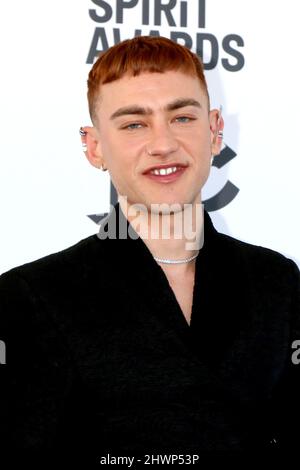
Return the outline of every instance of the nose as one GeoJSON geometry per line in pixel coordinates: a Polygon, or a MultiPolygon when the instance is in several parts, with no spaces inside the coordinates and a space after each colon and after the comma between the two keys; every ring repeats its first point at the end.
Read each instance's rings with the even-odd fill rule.
{"type": "Polygon", "coordinates": [[[157,128],[152,130],[151,136],[146,146],[147,154],[153,156],[165,156],[171,153],[176,152],[179,146],[178,142],[167,124],[161,124],[157,126],[157,128]]]}

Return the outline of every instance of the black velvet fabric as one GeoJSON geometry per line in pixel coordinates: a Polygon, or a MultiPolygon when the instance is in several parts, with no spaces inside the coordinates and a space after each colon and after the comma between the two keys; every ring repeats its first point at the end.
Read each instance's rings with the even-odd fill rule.
{"type": "MultiPolygon", "coordinates": [[[[205,452],[254,451],[297,448],[300,437],[299,421],[300,366],[292,363],[292,342],[300,339],[300,293],[299,270],[293,261],[274,251],[242,242],[216,231],[206,211],[204,245],[197,258],[191,324],[187,323],[165,275],[141,239],[100,239],[96,233],[65,250],[13,269],[0,276],[0,339],[6,342],[6,365],[1,365],[0,440],[4,449],[14,452],[25,450],[54,455],[58,453],[97,460],[106,455],[141,455],[153,453],[200,454],[205,452]]],[[[118,203],[115,208],[118,216],[120,209],[118,203]]]]}

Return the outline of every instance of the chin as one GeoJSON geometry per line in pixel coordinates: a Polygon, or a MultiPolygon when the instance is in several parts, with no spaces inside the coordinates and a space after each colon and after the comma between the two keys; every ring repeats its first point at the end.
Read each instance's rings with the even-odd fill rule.
{"type": "Polygon", "coordinates": [[[184,210],[184,205],[197,203],[201,203],[201,199],[200,190],[198,186],[194,191],[189,191],[189,193],[185,193],[182,191],[175,193],[158,192],[150,194],[143,193],[138,196],[137,194],[130,196],[128,193],[127,197],[127,201],[129,205],[134,205],[138,209],[139,205],[141,209],[145,209],[149,212],[160,214],[164,214],[175,213],[180,212],[184,210]]]}
{"type": "Polygon", "coordinates": [[[184,210],[184,205],[189,203],[190,201],[187,199],[182,199],[184,198],[179,199],[171,198],[173,199],[163,198],[158,198],[156,199],[150,199],[152,200],[144,203],[144,204],[149,212],[160,214],[169,214],[176,213],[180,212],[184,210]]]}

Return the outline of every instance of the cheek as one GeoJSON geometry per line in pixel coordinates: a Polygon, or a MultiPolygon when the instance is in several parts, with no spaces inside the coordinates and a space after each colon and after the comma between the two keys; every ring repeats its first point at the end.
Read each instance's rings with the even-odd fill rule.
{"type": "Polygon", "coordinates": [[[196,160],[203,160],[210,159],[211,155],[211,149],[210,132],[197,132],[199,133],[194,133],[189,136],[186,140],[186,148],[190,154],[196,160]]]}
{"type": "Polygon", "coordinates": [[[135,169],[137,165],[136,152],[132,145],[129,145],[128,142],[113,141],[113,139],[103,145],[103,156],[110,170],[111,176],[115,183],[120,189],[125,183],[126,187],[127,187],[135,176],[135,169]]]}
{"type": "Polygon", "coordinates": [[[124,146],[120,145],[116,139],[105,139],[102,145],[103,157],[105,161],[109,162],[111,167],[116,167],[122,165],[122,162],[124,162],[124,155],[126,155],[126,150],[125,152],[124,146]]]}
{"type": "Polygon", "coordinates": [[[124,132],[113,132],[108,135],[104,141],[104,145],[103,148],[108,155],[112,155],[117,158],[123,161],[124,160],[132,159],[140,150],[143,146],[145,141],[145,137],[141,135],[141,133],[133,135],[129,135],[124,132]]]}

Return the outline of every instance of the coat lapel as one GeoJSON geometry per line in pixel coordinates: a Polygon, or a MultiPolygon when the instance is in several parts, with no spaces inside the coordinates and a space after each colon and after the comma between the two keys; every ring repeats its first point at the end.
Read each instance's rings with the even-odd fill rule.
{"type": "Polygon", "coordinates": [[[216,364],[223,358],[237,336],[247,309],[245,287],[245,277],[242,271],[241,261],[232,249],[225,236],[217,232],[213,225],[208,213],[204,210],[204,244],[196,260],[195,284],[194,288],[192,313],[190,327],[186,322],[180,307],[163,271],[153,258],[143,240],[135,232],[136,240],[129,237],[123,239],[120,235],[120,227],[127,231],[132,229],[117,203],[106,219],[101,225],[99,233],[102,237],[111,222],[116,226],[115,239],[105,239],[103,254],[107,260],[104,264],[108,266],[107,279],[123,299],[127,299],[123,305],[123,310],[129,314],[134,309],[141,311],[147,316],[147,320],[159,321],[163,330],[175,333],[184,348],[196,355],[198,359],[211,365],[216,364]]]}

